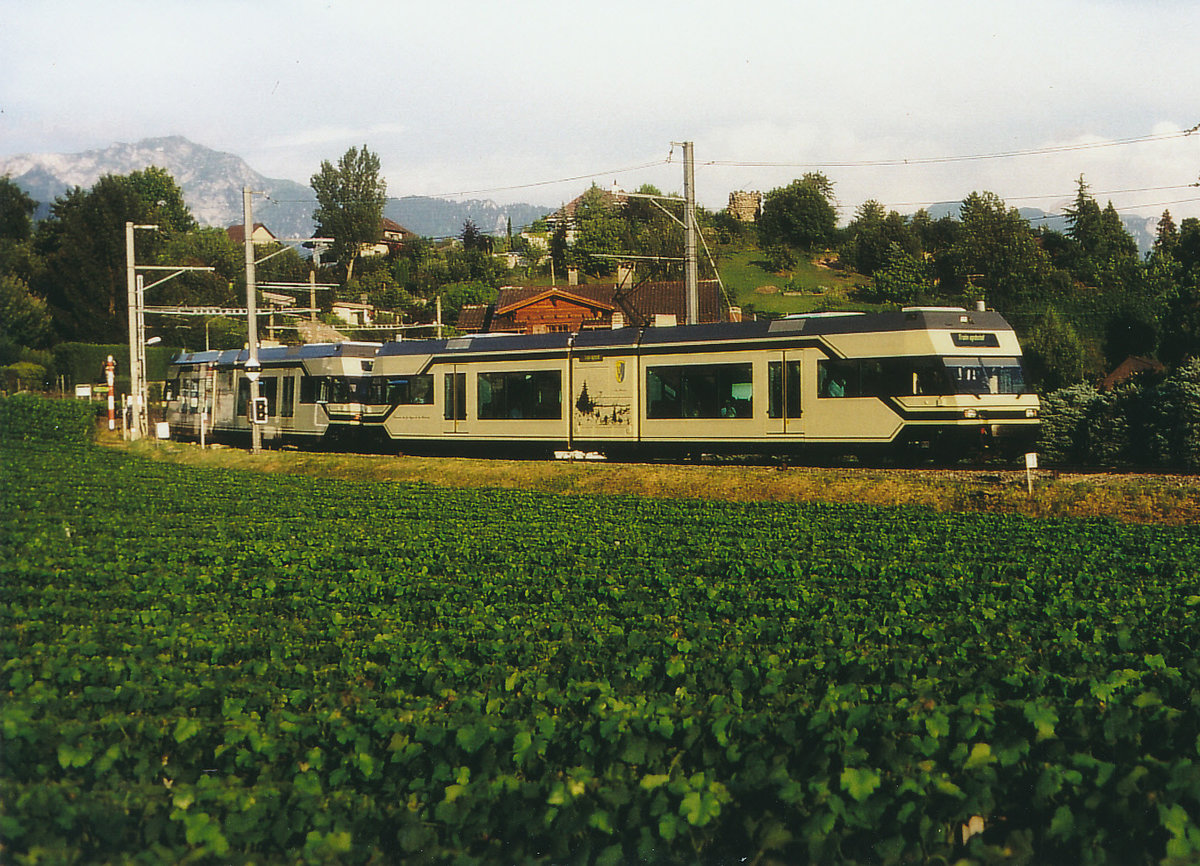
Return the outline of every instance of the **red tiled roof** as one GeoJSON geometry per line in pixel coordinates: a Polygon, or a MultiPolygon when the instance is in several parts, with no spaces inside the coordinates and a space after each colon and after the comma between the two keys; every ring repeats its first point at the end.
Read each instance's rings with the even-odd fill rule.
{"type": "MultiPolygon", "coordinates": [[[[458,328],[486,331],[493,327],[512,326],[511,315],[514,311],[550,296],[555,296],[582,306],[598,308],[607,314],[620,310],[630,325],[644,326],[652,324],[656,315],[674,316],[677,323],[685,323],[687,319],[686,286],[682,281],[645,282],[620,294],[616,283],[589,284],[561,287],[503,287],[499,291],[496,303],[491,307],[464,307],[460,313],[458,328]]],[[[723,321],[727,318],[718,282],[714,280],[702,280],[698,282],[699,323],[705,324],[723,321]]]]}
{"type": "MultiPolygon", "coordinates": [[[[665,281],[661,282],[646,282],[627,291],[616,301],[634,321],[630,324],[647,324],[657,314],[675,315],[677,323],[684,324],[687,320],[686,284],[681,281],[665,281]]],[[[716,280],[700,280],[697,285],[698,303],[698,321],[702,324],[719,322],[725,319],[719,284],[716,280]]],[[[609,291],[615,293],[616,286],[612,286],[609,291]]]]}
{"type": "Polygon", "coordinates": [[[612,286],[595,285],[564,287],[505,287],[500,290],[495,307],[495,315],[502,315],[552,295],[574,301],[582,305],[599,306],[610,311],[616,309],[613,300],[612,286]]]}
{"type": "Polygon", "coordinates": [[[464,305],[460,310],[456,325],[459,330],[477,332],[486,330],[491,318],[491,308],[487,305],[464,305]]]}
{"type": "Polygon", "coordinates": [[[1158,361],[1138,356],[1129,356],[1115,369],[1106,376],[1099,384],[1101,390],[1111,390],[1118,384],[1125,381],[1142,372],[1160,373],[1166,368],[1158,361]]]}

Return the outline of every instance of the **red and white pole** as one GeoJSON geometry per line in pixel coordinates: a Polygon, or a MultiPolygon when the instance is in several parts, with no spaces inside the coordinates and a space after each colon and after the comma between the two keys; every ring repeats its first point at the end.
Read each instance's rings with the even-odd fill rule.
{"type": "Polygon", "coordinates": [[[115,361],[112,355],[108,355],[105,367],[106,382],[108,389],[107,403],[108,413],[108,429],[111,431],[115,430],[115,361]]]}

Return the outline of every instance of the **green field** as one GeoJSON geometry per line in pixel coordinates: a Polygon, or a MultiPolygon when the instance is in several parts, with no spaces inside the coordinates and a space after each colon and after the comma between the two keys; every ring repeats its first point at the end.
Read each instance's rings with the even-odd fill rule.
{"type": "Polygon", "coordinates": [[[1200,853],[1200,535],[1193,528],[936,512],[921,507],[713,502],[349,481],[181,466],[96,447],[0,442],[0,645],[4,682],[0,833],[4,863],[845,862],[1194,863],[1200,853]]]}

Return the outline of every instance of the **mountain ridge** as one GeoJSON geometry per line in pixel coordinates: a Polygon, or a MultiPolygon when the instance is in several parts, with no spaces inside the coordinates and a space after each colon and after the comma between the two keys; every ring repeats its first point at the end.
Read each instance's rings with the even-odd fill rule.
{"type": "MultiPolygon", "coordinates": [[[[243,222],[242,187],[266,192],[266,198],[254,200],[254,221],[264,223],[278,238],[310,237],[315,232],[311,216],[316,203],[312,188],[296,181],[266,177],[249,166],[240,156],[199,145],[178,134],[126,142],[116,142],[108,147],[73,153],[29,153],[0,158],[0,176],[7,175],[39,204],[34,218],[48,217],[52,202],[72,187],[90,188],[104,174],[124,175],[155,165],[169,172],[183,191],[185,202],[200,225],[223,228],[243,222]]],[[[460,234],[465,219],[471,219],[484,232],[498,234],[506,231],[509,220],[517,231],[552,209],[528,204],[501,205],[485,200],[454,201],[420,196],[389,197],[383,214],[423,237],[445,237],[460,234]]]]}

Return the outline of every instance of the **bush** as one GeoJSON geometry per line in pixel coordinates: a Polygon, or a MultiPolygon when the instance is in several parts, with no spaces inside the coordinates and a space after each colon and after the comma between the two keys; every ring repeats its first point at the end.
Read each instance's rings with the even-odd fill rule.
{"type": "Polygon", "coordinates": [[[1091,385],[1077,384],[1051,392],[1043,397],[1041,403],[1041,432],[1040,451],[1047,461],[1058,463],[1087,463],[1087,422],[1093,411],[1092,407],[1100,398],[1099,392],[1091,385]]]}
{"type": "Polygon", "coordinates": [[[1136,379],[1111,392],[1102,392],[1088,384],[1077,384],[1051,392],[1043,397],[1040,450],[1047,462],[1111,466],[1132,464],[1190,471],[1200,470],[1200,359],[1180,367],[1159,383],[1146,379],[1136,379]]]}
{"type": "Polygon", "coordinates": [[[1127,465],[1135,461],[1131,436],[1131,423],[1136,414],[1130,411],[1131,406],[1139,402],[1140,390],[1134,385],[1126,385],[1116,390],[1098,393],[1096,398],[1088,404],[1083,432],[1085,463],[1109,466],[1127,465]]]}
{"type": "Polygon", "coordinates": [[[1148,438],[1148,451],[1153,460],[1163,466],[1172,466],[1193,471],[1200,470],[1200,358],[1180,366],[1147,396],[1146,417],[1149,425],[1148,438]]]}
{"type": "Polygon", "coordinates": [[[0,368],[0,376],[3,380],[3,387],[10,392],[29,390],[41,390],[46,386],[47,371],[43,365],[27,361],[19,361],[10,365],[0,368]]]}
{"type": "Polygon", "coordinates": [[[94,442],[96,430],[96,407],[89,402],[70,399],[57,399],[27,394],[19,394],[0,398],[0,442],[25,441],[45,441],[76,445],[86,445],[94,442]]]}

